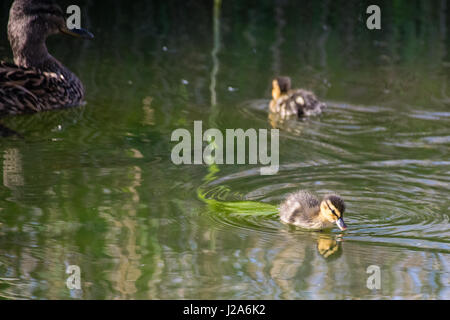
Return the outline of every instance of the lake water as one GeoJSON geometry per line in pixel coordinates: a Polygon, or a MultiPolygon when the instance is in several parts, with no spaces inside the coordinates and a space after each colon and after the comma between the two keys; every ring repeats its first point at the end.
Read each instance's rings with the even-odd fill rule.
{"type": "MultiPolygon", "coordinates": [[[[384,3],[382,31],[369,31],[365,26],[367,2],[266,1],[249,8],[240,1],[203,2],[94,1],[79,1],[83,11],[83,25],[96,35],[95,41],[84,42],[60,36],[48,40],[49,50],[82,78],[87,91],[86,106],[69,110],[1,119],[3,124],[23,136],[0,139],[0,163],[3,177],[0,189],[0,298],[18,299],[450,299],[450,84],[450,21],[446,1],[384,3]],[[274,176],[260,176],[259,165],[173,165],[171,135],[174,129],[185,128],[193,132],[193,122],[200,120],[205,128],[234,129],[261,129],[280,128],[280,172],[274,176]],[[321,195],[335,191],[345,198],[347,231],[311,232],[283,225],[276,215],[277,206],[290,192],[303,188],[321,195]],[[290,75],[295,86],[311,89],[330,106],[322,115],[302,121],[270,123],[267,112],[273,75],[290,75]],[[80,266],[82,290],[69,290],[66,286],[66,266],[80,266]],[[381,289],[367,289],[368,266],[380,266],[381,289]]],[[[0,4],[0,59],[12,59],[5,33],[10,1],[0,4]]]]}

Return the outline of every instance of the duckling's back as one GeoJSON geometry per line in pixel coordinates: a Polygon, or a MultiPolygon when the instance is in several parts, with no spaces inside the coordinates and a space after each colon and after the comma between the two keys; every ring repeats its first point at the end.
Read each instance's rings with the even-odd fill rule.
{"type": "Polygon", "coordinates": [[[296,116],[300,118],[305,117],[317,115],[321,113],[326,107],[325,103],[319,101],[316,96],[312,92],[302,89],[298,89],[294,90],[291,90],[286,93],[282,95],[277,99],[273,99],[270,104],[269,110],[272,113],[278,114],[282,119],[288,118],[292,116],[296,116]]]}
{"type": "Polygon", "coordinates": [[[310,223],[319,214],[320,206],[320,202],[314,195],[307,191],[299,191],[288,196],[284,202],[280,206],[280,216],[281,220],[287,223],[299,225],[306,224],[310,223]]]}
{"type": "Polygon", "coordinates": [[[290,106],[291,109],[295,109],[297,113],[298,117],[311,116],[319,114],[326,108],[326,104],[318,100],[314,93],[306,90],[300,89],[291,91],[288,95],[289,99],[285,103],[290,106]]]}

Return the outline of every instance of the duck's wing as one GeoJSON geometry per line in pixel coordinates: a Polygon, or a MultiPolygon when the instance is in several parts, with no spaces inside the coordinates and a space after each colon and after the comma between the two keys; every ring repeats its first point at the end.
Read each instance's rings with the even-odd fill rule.
{"type": "Polygon", "coordinates": [[[0,84],[0,115],[13,114],[19,114],[33,112],[37,112],[43,109],[39,100],[35,95],[21,86],[7,85],[0,84]]]}
{"type": "Polygon", "coordinates": [[[7,62],[0,61],[0,115],[11,114],[17,114],[34,112],[38,112],[46,109],[47,100],[54,96],[54,90],[58,88],[58,84],[59,80],[57,75],[43,72],[33,68],[23,68],[7,62]],[[49,97],[46,99],[43,97],[49,97]]]}
{"type": "Polygon", "coordinates": [[[31,89],[41,86],[46,79],[43,72],[33,68],[28,68],[20,67],[11,63],[0,61],[0,86],[22,86],[31,89]]]}

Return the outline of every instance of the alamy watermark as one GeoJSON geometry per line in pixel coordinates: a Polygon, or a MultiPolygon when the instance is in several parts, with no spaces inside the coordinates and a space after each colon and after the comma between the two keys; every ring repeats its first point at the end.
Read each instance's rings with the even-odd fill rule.
{"type": "Polygon", "coordinates": [[[79,6],[75,5],[71,5],[67,8],[66,13],[71,16],[69,16],[66,21],[67,27],[69,30],[76,29],[80,29],[81,27],[81,10],[79,6]]]}
{"type": "Polygon", "coordinates": [[[270,157],[268,153],[268,142],[269,130],[265,129],[249,129],[245,131],[242,129],[226,129],[225,137],[220,130],[214,128],[203,131],[202,121],[195,121],[193,138],[187,129],[177,129],[172,133],[171,142],[180,142],[172,149],[171,158],[173,163],[177,165],[186,164],[192,164],[196,165],[209,164],[226,165],[240,164],[265,165],[260,170],[261,175],[274,175],[278,173],[279,169],[279,129],[270,129],[270,157]],[[205,142],[209,144],[204,149],[203,146],[205,142]],[[248,164],[246,162],[248,155],[248,164]]]}
{"type": "Polygon", "coordinates": [[[381,10],[379,6],[377,5],[371,5],[367,8],[366,13],[370,15],[366,22],[366,25],[369,30],[381,30],[381,10]]]}
{"type": "Polygon", "coordinates": [[[367,268],[366,272],[367,274],[371,274],[368,278],[366,284],[367,288],[371,290],[377,290],[381,289],[381,268],[376,265],[372,265],[367,268]]]}
{"type": "Polygon", "coordinates": [[[66,285],[69,290],[81,290],[81,270],[79,266],[75,265],[69,265],[66,270],[66,274],[70,274],[66,281],[66,285]]]}

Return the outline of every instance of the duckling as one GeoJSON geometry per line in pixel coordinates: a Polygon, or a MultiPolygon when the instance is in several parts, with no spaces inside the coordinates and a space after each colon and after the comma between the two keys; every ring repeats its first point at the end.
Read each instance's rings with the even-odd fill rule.
{"type": "Polygon", "coordinates": [[[345,231],[347,227],[343,219],[343,215],[345,210],[345,204],[341,197],[337,195],[326,195],[321,202],[314,195],[307,191],[299,191],[288,196],[284,202],[280,205],[280,217],[283,222],[308,229],[317,230],[332,228],[335,223],[341,231],[345,231]]]}
{"type": "Polygon", "coordinates": [[[93,35],[85,29],[68,30],[63,10],[52,0],[15,0],[11,7],[8,25],[8,36],[14,56],[14,64],[0,61],[0,116],[11,114],[31,113],[80,105],[84,97],[84,88],[81,82],[69,69],[64,66],[47,51],[46,40],[48,36],[61,33],[85,39],[92,39],[93,35]]]}
{"type": "Polygon", "coordinates": [[[278,77],[272,81],[272,96],[273,98],[270,103],[269,109],[271,113],[278,114],[283,119],[294,116],[298,117],[298,118],[320,114],[326,107],[326,104],[320,102],[312,92],[302,89],[295,89],[291,90],[291,79],[288,77],[278,77]]]}

